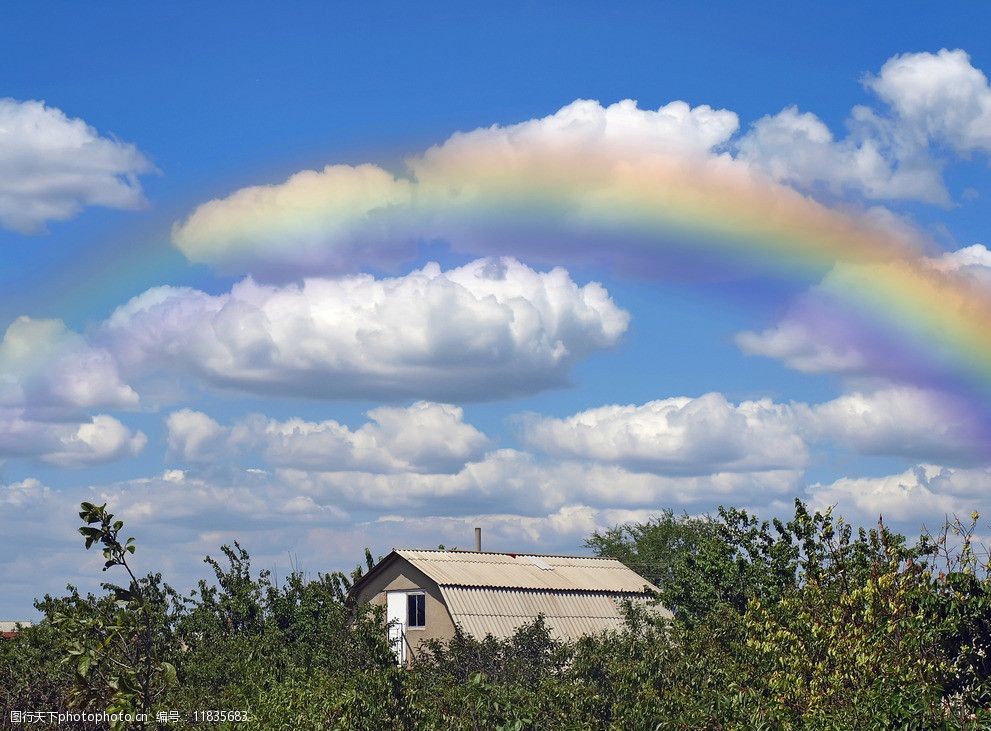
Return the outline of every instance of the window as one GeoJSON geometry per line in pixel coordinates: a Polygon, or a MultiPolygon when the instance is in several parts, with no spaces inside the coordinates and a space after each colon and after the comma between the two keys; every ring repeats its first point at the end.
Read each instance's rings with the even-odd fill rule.
{"type": "Polygon", "coordinates": [[[414,594],[407,594],[407,628],[421,628],[425,627],[425,594],[420,593],[414,594]]]}

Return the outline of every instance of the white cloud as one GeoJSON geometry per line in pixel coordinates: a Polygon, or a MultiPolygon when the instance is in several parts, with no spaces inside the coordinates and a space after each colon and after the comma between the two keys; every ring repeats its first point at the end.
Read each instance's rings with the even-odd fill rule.
{"type": "Polygon", "coordinates": [[[106,414],[86,415],[85,411],[97,408],[134,408],[138,402],[138,394],[121,379],[115,358],[106,349],[89,344],[84,337],[67,329],[60,320],[36,320],[22,316],[9,325],[0,344],[0,456],[29,457],[68,467],[78,467],[133,456],[141,452],[148,440],[142,432],[133,432],[114,417],[106,414]]]}
{"type": "Polygon", "coordinates": [[[140,431],[134,432],[112,416],[103,414],[71,421],[49,422],[33,419],[21,409],[0,409],[0,456],[35,457],[63,467],[78,467],[106,462],[140,454],[147,442],[147,437],[140,431]]]}
{"type": "Polygon", "coordinates": [[[585,411],[563,419],[531,418],[524,422],[525,438],[532,446],[556,456],[578,457],[622,465],[630,469],[664,473],[747,472],[804,467],[808,459],[806,444],[796,432],[793,413],[789,407],[764,400],[731,404],[720,393],[709,393],[697,398],[680,397],[654,401],[638,406],[605,406],[585,411]]]}
{"type": "Polygon", "coordinates": [[[35,478],[27,478],[21,481],[0,486],[0,505],[5,507],[20,508],[43,501],[51,495],[51,490],[35,478]]]}
{"type": "Polygon", "coordinates": [[[648,521],[659,513],[654,510],[630,510],[597,508],[581,504],[565,505],[547,515],[537,516],[500,513],[459,516],[418,516],[412,519],[399,515],[385,516],[359,527],[371,537],[374,533],[388,532],[395,547],[434,547],[442,543],[449,549],[459,547],[463,549],[473,546],[473,527],[483,528],[483,550],[517,552],[528,550],[543,553],[587,553],[582,544],[594,532],[620,523],[648,521]]]}
{"type": "Polygon", "coordinates": [[[371,421],[354,430],[335,421],[310,422],[298,418],[282,421],[255,416],[242,420],[229,427],[223,427],[205,414],[185,409],[171,414],[167,420],[169,447],[178,459],[195,462],[205,462],[238,454],[263,455],[268,465],[306,469],[330,469],[341,471],[440,473],[458,472],[467,462],[479,459],[489,440],[485,435],[463,420],[463,410],[456,406],[418,401],[408,408],[380,407],[367,412],[371,421]]]}
{"type": "Polygon", "coordinates": [[[982,244],[975,244],[952,252],[943,253],[936,261],[936,265],[943,269],[954,270],[967,269],[971,267],[978,267],[984,269],[991,269],[991,252],[982,244]]]}
{"type": "Polygon", "coordinates": [[[942,50],[937,53],[915,53],[891,57],[876,75],[865,78],[865,85],[887,107],[882,112],[862,105],[854,108],[848,121],[849,134],[839,141],[816,115],[789,106],[777,114],[760,118],[738,142],[739,157],[778,180],[812,192],[823,187],[835,196],[851,190],[869,199],[907,199],[947,205],[951,199],[941,176],[946,162],[937,157],[935,150],[948,148],[962,157],[976,151],[991,152],[991,88],[985,75],[973,66],[964,50],[942,50]]]}
{"type": "Polygon", "coordinates": [[[78,466],[109,461],[123,457],[136,455],[142,451],[147,442],[146,436],[140,431],[134,433],[119,421],[109,415],[95,415],[89,422],[85,422],[76,427],[72,433],[60,437],[57,448],[43,455],[44,460],[64,466],[78,466]]]}
{"type": "Polygon", "coordinates": [[[991,293],[991,251],[984,244],[975,244],[955,251],[945,253],[933,261],[933,266],[939,270],[952,273],[960,277],[987,292],[991,293]]]}
{"type": "Polygon", "coordinates": [[[0,556],[0,584],[6,589],[0,597],[0,613],[30,616],[30,600],[47,592],[62,594],[67,582],[79,586],[82,591],[97,589],[98,582],[110,578],[101,572],[103,562],[98,550],[85,551],[77,530],[79,503],[84,500],[101,504],[125,522],[125,535],[136,537],[137,552],[131,560],[138,572],[161,570],[170,584],[191,589],[196,579],[205,577],[202,557],[219,554],[219,545],[239,540],[251,551],[257,569],[279,566],[286,572],[287,557],[299,551],[315,572],[351,566],[360,558],[361,545],[353,546],[339,558],[329,556],[314,537],[327,530],[347,531],[352,521],[336,506],[307,501],[261,474],[247,472],[233,473],[222,479],[207,479],[172,470],[158,475],[96,486],[49,489],[32,479],[0,487],[0,506],[9,505],[16,509],[0,510],[0,531],[9,547],[0,556]]]}
{"type": "Polygon", "coordinates": [[[21,316],[9,325],[0,344],[0,405],[15,406],[77,408],[108,407],[134,407],[138,401],[137,393],[121,380],[115,360],[107,350],[87,344],[83,337],[68,330],[60,320],[36,320],[21,316]]]}
{"type": "MultiPolygon", "coordinates": [[[[97,487],[49,489],[30,479],[0,488],[0,503],[16,509],[0,511],[0,533],[12,538],[12,549],[0,556],[0,582],[11,589],[0,600],[4,612],[27,612],[27,597],[60,591],[66,581],[91,588],[101,579],[99,555],[84,551],[75,528],[79,500],[103,503],[126,523],[127,534],[136,536],[139,549],[134,561],[139,570],[161,570],[172,585],[185,588],[204,575],[201,557],[218,553],[218,545],[238,540],[251,552],[256,568],[273,568],[280,574],[293,567],[312,573],[352,567],[367,544],[377,556],[396,546],[471,545],[473,526],[483,526],[483,544],[488,550],[580,552],[590,531],[621,522],[646,520],[665,507],[696,513],[710,511],[719,503],[755,509],[764,517],[786,513],[792,496],[804,494],[800,472],[667,477],[631,473],[619,467],[566,461],[547,464],[515,450],[501,450],[453,475],[335,473],[222,469],[209,475],[182,469],[97,487]]],[[[828,485],[814,485],[807,495],[817,508],[839,502],[839,512],[857,521],[871,523],[882,510],[891,525],[914,532],[922,521],[936,526],[946,510],[963,514],[985,507],[988,471],[924,466],[890,478],[844,478],[828,485]]]]}
{"type": "Polygon", "coordinates": [[[636,101],[627,99],[608,106],[594,100],[577,100],[548,116],[506,126],[498,125],[454,134],[441,144],[430,148],[421,155],[410,160],[410,167],[419,183],[426,185],[458,177],[466,167],[483,163],[487,169],[496,161],[500,170],[515,167],[530,168],[534,155],[544,152],[582,152],[590,149],[608,153],[616,161],[636,161],[653,155],[684,154],[705,157],[728,142],[739,126],[738,116],[731,111],[703,105],[692,107],[684,101],[674,101],[655,110],[639,108],[636,101]]]}
{"type": "Polygon", "coordinates": [[[914,133],[920,141],[932,139],[945,142],[959,152],[965,154],[974,151],[991,151],[991,88],[985,75],[971,64],[968,54],[962,50],[943,49],[936,53],[909,53],[893,57],[886,62],[878,75],[867,78],[865,84],[892,108],[902,129],[914,133]]]}
{"type": "Polygon", "coordinates": [[[946,394],[935,391],[897,386],[867,393],[855,392],[815,406],[801,408],[798,415],[809,440],[828,440],[864,454],[902,456],[917,460],[952,460],[972,463],[988,457],[984,432],[976,421],[971,407],[946,394]]]}
{"type": "Polygon", "coordinates": [[[191,289],[164,287],[150,290],[119,308],[104,325],[100,338],[128,372],[141,373],[164,368],[194,374],[211,384],[266,394],[292,394],[318,398],[425,398],[441,400],[489,399],[533,392],[566,384],[571,365],[591,353],[615,345],[626,329],[629,315],[613,303],[605,289],[595,282],[579,287],[562,268],[540,273],[512,259],[486,259],[443,272],[435,263],[398,278],[378,279],[365,275],[336,279],[307,279],[299,285],[267,286],[248,279],[235,284],[229,294],[213,296],[191,289]]]}
{"type": "Polygon", "coordinates": [[[60,110],[38,101],[18,101],[8,98],[0,99],[0,225],[24,233],[43,231],[46,221],[70,219],[84,207],[92,205],[116,208],[132,209],[144,206],[145,200],[137,177],[155,170],[147,158],[133,145],[103,136],[80,119],[69,117],[60,110]]]}
{"type": "Polygon", "coordinates": [[[823,188],[836,197],[852,191],[868,199],[910,199],[943,204],[948,203],[949,197],[942,180],[940,166],[918,152],[901,156],[868,124],[855,125],[855,132],[842,140],[835,140],[829,128],[814,114],[800,111],[795,107],[788,107],[778,113],[760,118],[738,142],[739,158],[768,174],[774,180],[808,190],[823,188]]]}
{"type": "Polygon", "coordinates": [[[223,456],[226,451],[226,444],[230,431],[204,413],[186,408],[169,414],[166,420],[167,436],[166,440],[171,456],[189,462],[207,462],[223,456]]]}
{"type": "Polygon", "coordinates": [[[816,323],[799,317],[786,317],[779,323],[759,332],[743,331],[734,335],[734,342],[746,355],[756,355],[783,361],[789,368],[808,373],[827,373],[850,374],[862,373],[868,369],[868,359],[855,342],[851,342],[844,337],[829,338],[816,328],[816,323]]]}

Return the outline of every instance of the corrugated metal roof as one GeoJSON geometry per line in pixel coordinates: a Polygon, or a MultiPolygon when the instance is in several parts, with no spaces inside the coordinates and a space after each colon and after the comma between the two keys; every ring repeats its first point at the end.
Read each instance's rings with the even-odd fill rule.
{"type": "Polygon", "coordinates": [[[609,629],[620,629],[624,621],[619,607],[622,595],[603,593],[523,590],[449,586],[440,586],[441,592],[453,620],[467,633],[480,639],[489,634],[500,639],[511,637],[518,627],[543,615],[553,636],[559,639],[570,640],[609,629]]]}
{"type": "Polygon", "coordinates": [[[520,589],[641,593],[645,586],[657,590],[654,586],[617,560],[594,557],[532,555],[455,551],[434,551],[397,549],[396,552],[441,586],[490,587],[520,589]]]}

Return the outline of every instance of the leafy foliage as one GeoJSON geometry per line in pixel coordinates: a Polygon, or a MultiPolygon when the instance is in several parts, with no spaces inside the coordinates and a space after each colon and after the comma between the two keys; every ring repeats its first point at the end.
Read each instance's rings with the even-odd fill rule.
{"type": "Polygon", "coordinates": [[[911,542],[879,523],[871,530],[856,530],[829,512],[811,512],[799,501],[789,520],[764,521],[731,507],[707,518],[665,513],[646,523],[618,526],[589,537],[590,548],[628,563],[658,587],[660,601],[675,612],[672,620],[643,604],[629,604],[623,628],[571,642],[559,641],[544,617],[520,627],[511,639],[474,638],[459,632],[448,642],[428,642],[410,667],[397,668],[385,637],[382,607],[351,605],[347,590],[375,563],[368,551],[355,571],[308,578],[295,572],[279,585],[268,572],[253,570],[248,552],[236,542],[205,562],[211,575],[186,596],[179,595],[154,574],[137,579],[130,565],[135,543],[119,538],[123,525],[101,506],[83,504],[84,540],[104,550],[105,570],[124,570],[129,580],[124,587],[105,583],[103,595],[46,597],[36,605],[46,618],[0,646],[0,706],[15,708],[231,709],[248,711],[250,721],[217,725],[243,729],[583,729],[926,729],[991,727],[991,583],[986,556],[977,548],[975,515],[911,542]]]}

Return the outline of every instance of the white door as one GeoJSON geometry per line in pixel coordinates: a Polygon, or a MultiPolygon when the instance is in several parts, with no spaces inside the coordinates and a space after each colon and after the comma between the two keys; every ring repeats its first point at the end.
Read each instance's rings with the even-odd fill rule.
{"type": "Polygon", "coordinates": [[[399,664],[406,662],[406,643],[405,639],[407,612],[407,593],[403,591],[389,591],[387,595],[387,610],[388,632],[389,641],[399,664]]]}

